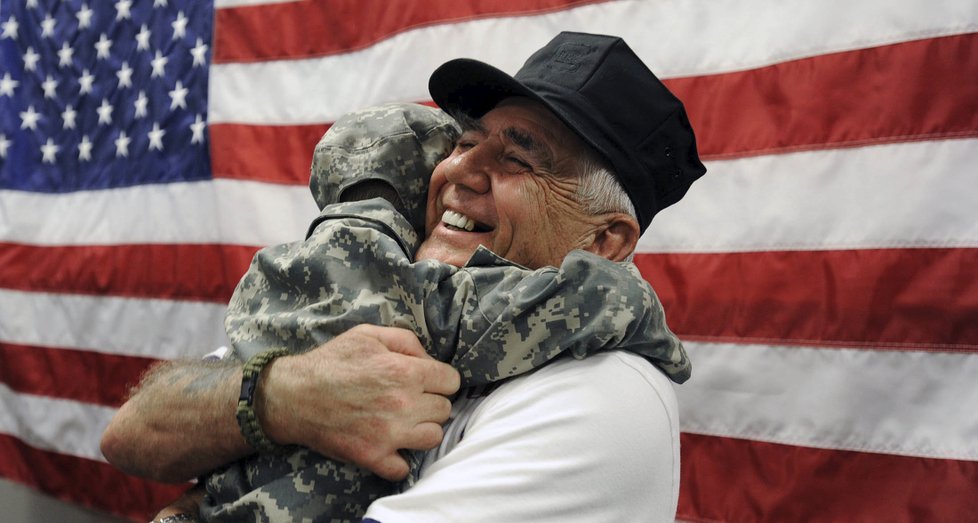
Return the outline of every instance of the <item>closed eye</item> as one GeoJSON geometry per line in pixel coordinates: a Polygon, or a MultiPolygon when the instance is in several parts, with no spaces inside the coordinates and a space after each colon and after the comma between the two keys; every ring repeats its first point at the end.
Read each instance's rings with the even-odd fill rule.
{"type": "Polygon", "coordinates": [[[510,156],[505,159],[510,163],[514,164],[522,169],[531,171],[533,170],[533,166],[520,158],[512,156],[510,156]]]}

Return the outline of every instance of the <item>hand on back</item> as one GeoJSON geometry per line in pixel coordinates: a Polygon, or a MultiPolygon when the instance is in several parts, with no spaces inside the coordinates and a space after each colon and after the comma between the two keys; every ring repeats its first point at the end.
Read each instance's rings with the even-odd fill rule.
{"type": "Polygon", "coordinates": [[[442,423],[449,418],[451,403],[447,397],[458,390],[461,378],[452,367],[428,357],[415,335],[410,331],[396,328],[361,325],[306,353],[277,359],[264,371],[256,406],[265,431],[273,441],[282,444],[296,444],[308,447],[328,457],[354,463],[390,480],[404,479],[409,467],[397,451],[401,449],[429,449],[438,445],[443,437],[442,423]]]}

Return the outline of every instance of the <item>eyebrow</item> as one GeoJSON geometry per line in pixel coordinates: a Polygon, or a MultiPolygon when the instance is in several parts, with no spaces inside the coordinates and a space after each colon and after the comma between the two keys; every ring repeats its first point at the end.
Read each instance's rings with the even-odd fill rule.
{"type": "Polygon", "coordinates": [[[451,115],[455,120],[463,132],[471,131],[485,133],[486,129],[481,120],[472,117],[464,113],[452,113],[451,115]]]}
{"type": "MultiPolygon", "coordinates": [[[[501,132],[505,137],[510,140],[519,147],[538,159],[548,167],[552,167],[553,161],[552,153],[548,147],[531,133],[523,129],[516,127],[507,127],[501,132]]],[[[484,134],[488,133],[488,130],[481,119],[474,118],[466,114],[462,113],[454,114],[450,114],[457,122],[463,133],[468,132],[474,132],[484,134]]]]}
{"type": "Polygon", "coordinates": [[[511,127],[504,129],[503,134],[521,148],[533,153],[541,152],[544,147],[531,134],[523,130],[514,127],[511,127]]]}

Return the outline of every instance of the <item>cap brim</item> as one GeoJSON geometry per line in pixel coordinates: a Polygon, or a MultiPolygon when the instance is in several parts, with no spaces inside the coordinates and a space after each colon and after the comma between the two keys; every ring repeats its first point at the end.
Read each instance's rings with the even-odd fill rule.
{"type": "Polygon", "coordinates": [[[462,59],[450,60],[436,69],[429,78],[429,92],[437,105],[449,113],[458,111],[475,118],[480,118],[505,98],[516,96],[527,97],[537,101],[549,107],[548,103],[507,73],[486,63],[471,59],[462,59]]]}

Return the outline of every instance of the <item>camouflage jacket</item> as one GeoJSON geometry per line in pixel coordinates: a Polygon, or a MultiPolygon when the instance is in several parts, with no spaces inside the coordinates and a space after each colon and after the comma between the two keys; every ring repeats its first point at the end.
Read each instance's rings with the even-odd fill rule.
{"type": "MultiPolygon", "coordinates": [[[[412,226],[384,200],[327,205],[304,241],[266,248],[258,253],[231,300],[225,324],[236,356],[244,360],[261,351],[284,346],[293,351],[306,351],[363,322],[411,329],[434,358],[451,363],[463,376],[463,387],[490,383],[528,372],[565,353],[580,359],[598,350],[621,349],[642,355],[679,384],[690,376],[690,364],[680,342],[667,327],[660,302],[632,263],[615,263],[583,251],[570,252],[559,268],[524,269],[480,247],[463,269],[432,260],[411,262],[419,240],[412,226]]],[[[353,466],[330,460],[301,447],[285,453],[253,455],[205,478],[208,495],[202,511],[207,521],[359,521],[369,504],[378,497],[396,492],[399,487],[353,466]]]]}

